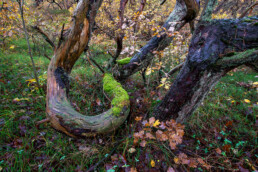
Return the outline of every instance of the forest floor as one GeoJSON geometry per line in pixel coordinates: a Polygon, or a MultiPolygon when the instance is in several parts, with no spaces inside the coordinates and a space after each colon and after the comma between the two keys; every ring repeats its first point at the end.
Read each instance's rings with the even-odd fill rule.
{"type": "MultiPolygon", "coordinates": [[[[147,76],[147,85],[144,86],[140,74],[135,75],[126,81],[124,85],[130,96],[131,104],[130,116],[122,127],[113,133],[82,139],[74,139],[56,131],[47,123],[36,126],[36,122],[45,118],[45,105],[46,73],[49,61],[48,59],[34,52],[34,57],[43,93],[36,89],[30,59],[27,53],[27,48],[25,40],[17,40],[10,43],[4,52],[0,51],[0,161],[0,171],[85,171],[94,166],[97,171],[165,171],[173,169],[183,171],[256,171],[258,162],[257,141],[257,124],[258,105],[257,88],[258,74],[245,67],[241,67],[227,74],[211,91],[202,104],[185,124],[183,142],[174,150],[170,150],[168,142],[161,142],[156,139],[145,139],[144,145],[134,141],[134,133],[141,131],[143,127],[142,121],[151,117],[151,110],[162,98],[166,91],[163,87],[157,88],[158,84],[156,80],[158,72],[154,72],[147,76]],[[197,163],[195,168],[189,165],[190,159],[195,159],[197,163]]],[[[102,90],[102,74],[84,58],[78,60],[71,75],[71,84],[70,97],[72,105],[83,114],[92,115],[105,111],[109,106],[102,90]]],[[[101,53],[102,50],[93,46],[92,53],[97,52],[94,57],[98,63],[104,65],[109,56],[101,53]]],[[[175,76],[170,79],[172,83],[175,76]]]]}

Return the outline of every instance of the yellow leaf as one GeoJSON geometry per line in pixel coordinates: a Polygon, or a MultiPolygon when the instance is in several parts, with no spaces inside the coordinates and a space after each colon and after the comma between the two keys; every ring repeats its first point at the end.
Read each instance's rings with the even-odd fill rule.
{"type": "Polygon", "coordinates": [[[250,103],[250,100],[246,99],[243,100],[247,103],[250,103]]]}
{"type": "Polygon", "coordinates": [[[174,157],[174,162],[177,164],[179,164],[179,158],[178,157],[174,157]]]}
{"type": "Polygon", "coordinates": [[[151,167],[155,167],[155,161],[153,160],[151,160],[151,167]]]}
{"type": "Polygon", "coordinates": [[[161,81],[161,83],[165,84],[164,83],[166,82],[167,78],[162,78],[161,81]]]}
{"type": "Polygon", "coordinates": [[[167,90],[171,87],[167,84],[165,86],[166,91],[167,90]]]}
{"type": "Polygon", "coordinates": [[[161,84],[156,88],[159,88],[163,86],[165,84],[161,84]]]}
{"type": "Polygon", "coordinates": [[[151,72],[151,68],[147,68],[146,73],[144,74],[149,75],[150,75],[152,71],[151,72]]]}
{"type": "Polygon", "coordinates": [[[14,102],[19,102],[21,100],[18,98],[13,99],[14,102]]]}
{"type": "Polygon", "coordinates": [[[160,121],[158,120],[156,120],[153,125],[153,127],[158,127],[156,126],[160,125],[160,121]]]}
{"type": "Polygon", "coordinates": [[[16,46],[12,45],[11,44],[10,49],[14,49],[15,47],[16,46]]]}

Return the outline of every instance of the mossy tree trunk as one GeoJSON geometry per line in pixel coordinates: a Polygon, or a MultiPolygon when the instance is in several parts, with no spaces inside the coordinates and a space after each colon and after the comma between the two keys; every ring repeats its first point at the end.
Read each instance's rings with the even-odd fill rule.
{"type": "MultiPolygon", "coordinates": [[[[187,59],[178,76],[165,97],[155,110],[154,113],[160,119],[164,120],[173,118],[182,123],[189,115],[191,115],[214,85],[230,70],[240,65],[245,64],[250,66],[257,70],[258,25],[257,24],[258,17],[246,18],[238,20],[211,20],[212,6],[216,5],[216,0],[208,0],[208,4],[202,17],[202,21],[198,25],[191,42],[187,59]]],[[[67,97],[69,90],[69,75],[76,61],[88,45],[94,22],[97,11],[103,0],[80,0],[74,13],[68,30],[61,35],[60,43],[56,48],[48,69],[47,96],[47,105],[46,109],[47,115],[51,123],[54,128],[65,133],[70,136],[89,136],[94,134],[112,131],[122,124],[129,114],[129,98],[127,93],[111,74],[105,74],[103,79],[104,85],[104,91],[112,98],[111,107],[107,112],[94,116],[85,116],[75,111],[71,105],[67,97]]],[[[170,37],[168,32],[162,31],[159,37],[154,37],[131,59],[127,59],[123,61],[118,61],[119,65],[123,65],[122,70],[116,71],[115,76],[119,79],[123,80],[134,73],[147,66],[153,57],[152,52],[162,50],[169,45],[173,37],[170,37]],[[128,64],[125,63],[130,60],[128,64]]],[[[177,0],[175,8],[164,25],[164,27],[172,33],[179,30],[189,21],[193,27],[193,20],[198,13],[200,8],[198,0],[177,0]]]]}
{"type": "Polygon", "coordinates": [[[88,45],[94,22],[97,11],[103,0],[80,0],[73,14],[69,29],[61,36],[61,42],[55,50],[53,58],[52,58],[48,68],[48,72],[46,106],[47,117],[48,117],[53,127],[58,130],[70,136],[90,136],[99,133],[108,132],[115,129],[123,123],[129,113],[129,98],[127,93],[117,81],[109,74],[105,74],[104,79],[104,90],[111,99],[112,97],[112,107],[107,112],[94,116],[85,116],[75,111],[71,105],[67,97],[69,90],[69,75],[75,63],[85,49],[88,45]]]}

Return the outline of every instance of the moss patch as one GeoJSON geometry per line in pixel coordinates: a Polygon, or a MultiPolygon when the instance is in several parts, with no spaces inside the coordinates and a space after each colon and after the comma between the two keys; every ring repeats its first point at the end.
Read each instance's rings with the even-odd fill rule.
{"type": "Polygon", "coordinates": [[[125,91],[120,83],[116,81],[112,75],[108,73],[107,72],[104,76],[103,80],[103,84],[104,90],[108,95],[109,96],[113,98],[111,103],[112,107],[112,111],[114,115],[119,116],[121,111],[123,110],[124,106],[129,106],[130,102],[129,101],[129,97],[127,92],[125,91]]]}
{"type": "Polygon", "coordinates": [[[133,57],[127,57],[125,58],[120,60],[116,60],[117,64],[122,65],[128,64],[132,58],[133,57]]]}

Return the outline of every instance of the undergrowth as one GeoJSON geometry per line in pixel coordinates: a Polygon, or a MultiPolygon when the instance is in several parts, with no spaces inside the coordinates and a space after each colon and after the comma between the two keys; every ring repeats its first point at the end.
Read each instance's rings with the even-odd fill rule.
{"type": "MultiPolygon", "coordinates": [[[[195,159],[198,163],[195,168],[201,171],[225,170],[230,171],[247,169],[253,171],[258,168],[255,164],[257,157],[257,124],[256,120],[257,108],[257,87],[252,83],[257,82],[257,74],[245,67],[241,67],[227,74],[212,90],[202,104],[191,117],[185,125],[183,141],[177,144],[177,148],[173,150],[167,141],[161,141],[154,135],[154,139],[149,135],[138,135],[142,130],[154,133],[161,129],[152,126],[156,123],[160,127],[159,121],[146,122],[145,119],[149,119],[153,107],[160,102],[166,91],[163,87],[156,88],[160,86],[155,79],[159,74],[155,71],[146,77],[148,82],[144,85],[140,74],[137,74],[126,81],[125,88],[129,93],[131,104],[131,112],[126,122],[116,131],[112,133],[84,139],[73,139],[52,129],[48,123],[37,126],[35,122],[45,119],[45,93],[41,95],[34,85],[32,69],[25,40],[22,39],[10,42],[15,47],[0,53],[0,137],[0,171],[85,171],[99,162],[101,163],[95,168],[99,171],[119,171],[123,170],[154,171],[163,171],[172,168],[184,171],[195,169],[183,161],[195,159]],[[149,125],[151,129],[145,129],[149,125]]],[[[102,112],[109,108],[110,103],[103,93],[102,82],[102,73],[83,56],[76,64],[70,78],[71,83],[70,100],[75,109],[86,115],[94,115],[102,112]]],[[[46,91],[46,73],[49,60],[36,52],[45,51],[50,57],[52,52],[46,47],[34,51],[34,59],[42,88],[46,91]]],[[[110,56],[102,53],[102,49],[96,46],[91,46],[93,56],[99,64],[105,65],[110,56]]],[[[164,135],[164,139],[169,136],[164,135]]]]}

